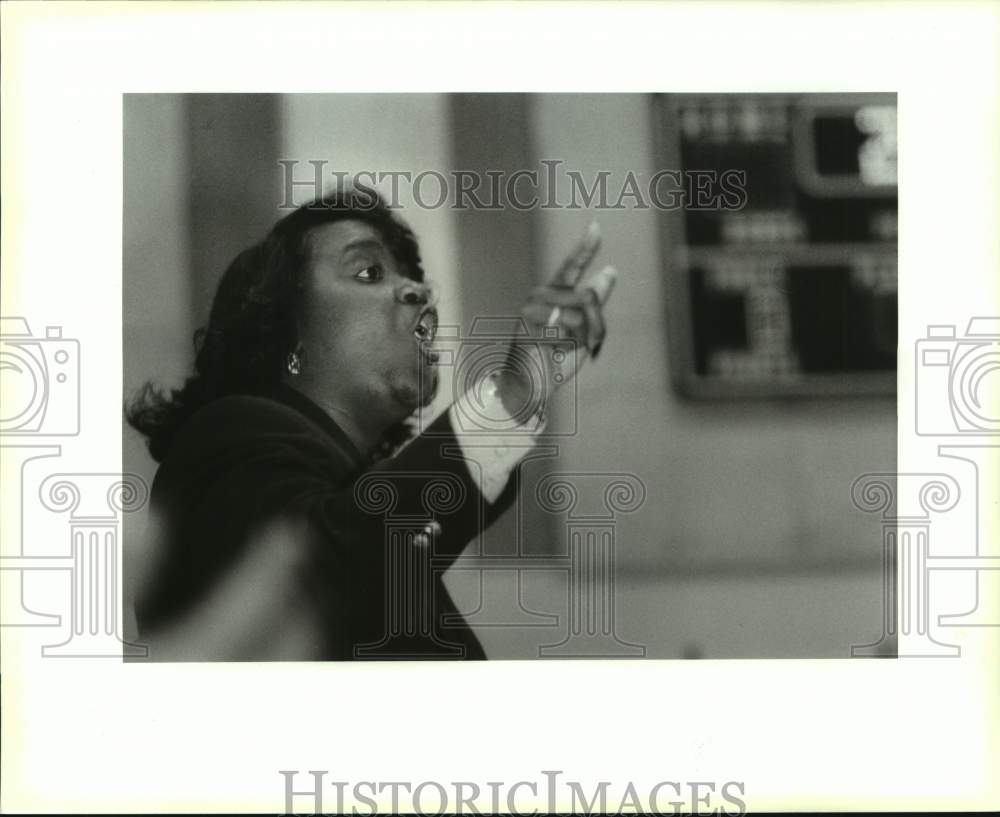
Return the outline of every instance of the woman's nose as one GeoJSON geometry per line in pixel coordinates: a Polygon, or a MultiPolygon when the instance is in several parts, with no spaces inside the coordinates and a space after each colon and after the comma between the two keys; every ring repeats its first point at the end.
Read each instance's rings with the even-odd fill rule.
{"type": "Polygon", "coordinates": [[[396,300],[400,303],[410,305],[422,305],[433,303],[435,299],[432,287],[426,283],[409,280],[396,288],[395,293],[396,300]]]}

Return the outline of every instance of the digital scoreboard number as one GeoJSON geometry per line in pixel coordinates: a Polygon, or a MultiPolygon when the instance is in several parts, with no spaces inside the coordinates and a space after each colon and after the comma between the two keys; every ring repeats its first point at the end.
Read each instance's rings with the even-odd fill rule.
{"type": "Polygon", "coordinates": [[[663,211],[672,375],[678,391],[689,397],[798,396],[895,393],[897,326],[897,260],[896,107],[894,94],[829,95],[723,94],[717,95],[663,95],[655,98],[659,168],[680,170],[685,177],[743,173],[745,194],[736,206],[690,206],[663,211]]]}

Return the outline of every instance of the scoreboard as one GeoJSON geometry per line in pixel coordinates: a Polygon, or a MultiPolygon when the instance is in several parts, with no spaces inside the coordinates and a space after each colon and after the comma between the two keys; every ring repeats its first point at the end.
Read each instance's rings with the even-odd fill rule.
{"type": "Polygon", "coordinates": [[[653,97],[658,168],[678,171],[685,177],[737,177],[743,185],[743,196],[719,198],[719,206],[662,208],[672,380],[681,394],[693,398],[785,397],[895,393],[897,328],[897,155],[895,94],[672,94],[653,97]]]}

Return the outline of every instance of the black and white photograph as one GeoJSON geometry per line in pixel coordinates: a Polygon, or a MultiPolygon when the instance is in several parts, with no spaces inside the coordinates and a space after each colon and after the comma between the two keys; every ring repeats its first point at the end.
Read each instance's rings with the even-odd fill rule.
{"type": "Polygon", "coordinates": [[[124,97],[124,319],[125,469],[150,484],[150,522],[135,547],[126,522],[125,565],[144,660],[310,660],[644,658],[839,658],[895,654],[895,620],[885,612],[894,564],[883,558],[882,523],[869,493],[889,486],[895,466],[897,140],[894,94],[804,94],[131,94],[124,97]]]}
{"type": "Polygon", "coordinates": [[[986,0],[824,3],[811,0],[595,0],[146,2],[9,0],[0,4],[0,806],[2,814],[690,814],[994,812],[1000,804],[1000,534],[1000,5],[986,0]]]}

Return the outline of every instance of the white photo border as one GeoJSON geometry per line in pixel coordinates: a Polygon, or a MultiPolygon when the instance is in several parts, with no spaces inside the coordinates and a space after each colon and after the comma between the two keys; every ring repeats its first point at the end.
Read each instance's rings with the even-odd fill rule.
{"type": "MultiPolygon", "coordinates": [[[[899,94],[899,471],[907,475],[949,475],[963,491],[1000,496],[995,449],[971,470],[941,446],[989,449],[1000,437],[918,434],[919,354],[931,326],[954,326],[960,338],[972,318],[1000,316],[1000,7],[990,3],[385,3],[95,3],[3,3],[2,315],[25,317],[33,327],[57,326],[83,350],[81,433],[38,442],[37,456],[60,457],[53,471],[111,475],[121,470],[122,94],[139,92],[618,91],[890,91],[899,94]]],[[[538,780],[543,769],[560,769],[592,790],[598,780],[633,781],[638,790],[662,780],[743,781],[749,810],[981,809],[1000,806],[1000,746],[998,633],[997,572],[981,569],[979,598],[969,596],[969,581],[939,582],[930,615],[978,614],[948,633],[961,656],[872,661],[806,660],[376,664],[127,664],[97,659],[45,660],[36,629],[5,626],[2,634],[3,704],[2,810],[30,812],[273,812],[284,809],[282,769],[327,769],[339,780],[538,780]]],[[[984,501],[978,518],[946,519],[934,535],[978,545],[980,557],[997,560],[998,508],[984,501]]],[[[19,519],[17,491],[3,490],[3,520],[19,519]]],[[[3,524],[4,558],[16,550],[21,531],[3,524]]],[[[4,477],[15,461],[4,448],[4,477]]]]}

